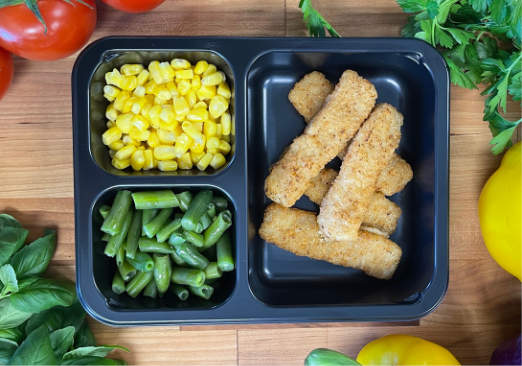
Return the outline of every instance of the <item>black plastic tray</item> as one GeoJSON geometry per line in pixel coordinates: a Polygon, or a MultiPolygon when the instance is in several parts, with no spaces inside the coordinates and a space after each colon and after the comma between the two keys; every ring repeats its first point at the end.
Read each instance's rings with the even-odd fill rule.
{"type": "MultiPolygon", "coordinates": [[[[305,38],[110,37],[96,41],[85,49],[77,59],[72,76],[77,284],[79,298],[88,313],[102,322],[114,325],[339,321],[392,321],[418,319],[431,311],[442,301],[448,282],[448,73],[442,57],[427,44],[419,40],[386,38],[319,39],[305,38]],[[359,271],[293,255],[263,241],[257,234],[268,199],[264,196],[263,183],[270,165],[276,161],[283,150],[305,127],[302,119],[288,102],[287,95],[293,84],[308,71],[320,70],[334,83],[345,69],[353,69],[374,83],[379,94],[378,101],[392,103],[404,116],[403,137],[398,151],[413,167],[414,177],[405,190],[391,198],[404,210],[397,230],[391,238],[403,248],[403,258],[393,279],[386,281],[373,279],[359,271]],[[111,292],[109,283],[115,266],[103,256],[96,208],[112,197],[116,189],[126,188],[137,190],[160,188],[167,187],[177,190],[207,187],[220,191],[228,197],[234,212],[234,233],[237,270],[225,280],[219,296],[211,302],[197,302],[181,305],[168,299],[160,301],[132,301],[111,292]],[[174,56],[209,60],[225,71],[233,89],[232,111],[235,128],[232,160],[217,172],[153,173],[124,173],[111,168],[106,149],[101,143],[106,103],[101,96],[104,71],[128,62],[147,62],[153,59],[168,60],[174,56]]],[[[296,207],[313,210],[318,208],[303,197],[296,207]]]]}

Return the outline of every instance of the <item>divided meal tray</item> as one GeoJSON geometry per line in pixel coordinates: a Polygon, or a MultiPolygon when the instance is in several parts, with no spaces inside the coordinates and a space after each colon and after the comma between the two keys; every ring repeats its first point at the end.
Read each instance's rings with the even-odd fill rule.
{"type": "MultiPolygon", "coordinates": [[[[254,323],[266,322],[393,321],[417,319],[432,311],[442,300],[448,284],[448,163],[449,85],[447,68],[441,56],[431,46],[419,40],[392,38],[233,38],[211,37],[107,37],[92,43],[78,57],[72,75],[77,290],[80,301],[89,314],[100,321],[113,325],[254,323]],[[402,216],[392,238],[403,250],[403,257],[392,280],[378,280],[365,275],[360,271],[294,255],[262,240],[257,234],[265,208],[270,202],[263,192],[264,179],[285,148],[304,128],[304,122],[287,99],[288,91],[303,75],[314,70],[322,71],[334,84],[345,69],[353,69],[373,83],[378,91],[378,101],[392,104],[405,116],[398,153],[413,167],[414,177],[404,190],[390,198],[402,208],[402,216]],[[235,130],[228,164],[216,171],[141,172],[119,171],[111,167],[107,147],[100,141],[106,123],[104,113],[108,102],[103,99],[104,73],[127,63],[147,63],[153,60],[167,61],[175,57],[184,57],[193,62],[203,59],[213,63],[226,74],[232,92],[231,113],[235,130]],[[229,201],[234,220],[231,230],[236,258],[236,269],[222,278],[213,298],[182,303],[168,295],[161,300],[137,299],[111,293],[111,281],[116,267],[113,260],[103,255],[98,206],[111,201],[117,189],[145,190],[161,188],[198,190],[209,188],[224,195],[229,201]]],[[[317,211],[318,207],[306,198],[300,198],[295,207],[317,211]]],[[[333,167],[341,165],[338,159],[332,162],[333,167]]]]}

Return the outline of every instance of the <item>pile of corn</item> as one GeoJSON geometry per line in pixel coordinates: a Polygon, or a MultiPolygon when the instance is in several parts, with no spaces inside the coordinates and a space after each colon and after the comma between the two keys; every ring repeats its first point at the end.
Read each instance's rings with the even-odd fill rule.
{"type": "Polygon", "coordinates": [[[232,129],[232,123],[229,108],[231,93],[224,73],[218,70],[214,65],[202,60],[193,65],[188,60],[176,58],[169,62],[152,61],[146,70],[141,64],[128,64],[105,74],[104,96],[110,103],[106,110],[107,129],[102,136],[103,143],[109,147],[113,166],[118,169],[125,169],[131,166],[135,171],[148,170],[156,168],[162,171],[174,171],[178,169],[192,169],[194,165],[203,172],[209,165],[216,170],[226,164],[226,155],[231,151],[230,140],[232,129]]]}

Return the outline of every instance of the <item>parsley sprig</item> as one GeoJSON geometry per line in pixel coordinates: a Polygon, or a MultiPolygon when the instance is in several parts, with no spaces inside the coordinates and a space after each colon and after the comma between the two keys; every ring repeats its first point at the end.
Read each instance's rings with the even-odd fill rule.
{"type": "Polygon", "coordinates": [[[326,37],[326,30],[333,37],[340,37],[338,33],[323,17],[317,10],[313,8],[311,0],[300,0],[299,7],[303,13],[303,18],[307,28],[309,32],[312,37],[326,37]]]}
{"type": "Polygon", "coordinates": [[[522,62],[521,47],[522,25],[522,0],[396,0],[404,11],[412,14],[402,31],[402,36],[421,38],[440,50],[448,65],[452,83],[470,89],[475,89],[480,84],[487,85],[481,94],[486,96],[483,120],[488,121],[493,137],[490,143],[494,154],[498,154],[511,145],[511,138],[517,126],[522,123],[522,119],[511,121],[504,117],[508,95],[515,101],[521,101],[522,62]]]}

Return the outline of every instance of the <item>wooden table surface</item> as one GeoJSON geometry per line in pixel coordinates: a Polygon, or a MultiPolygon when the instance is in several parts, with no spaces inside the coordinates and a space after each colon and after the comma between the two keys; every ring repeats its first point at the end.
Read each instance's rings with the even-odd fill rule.
{"type": "MultiPolygon", "coordinates": [[[[91,321],[98,343],[124,345],[132,351],[127,354],[116,354],[132,364],[235,365],[301,365],[308,352],[317,347],[330,347],[354,356],[363,345],[374,338],[391,333],[404,333],[424,337],[448,347],[462,363],[471,364],[487,363],[493,350],[499,343],[520,333],[521,286],[519,281],[502,270],[488,255],[480,234],[477,213],[477,202],[480,190],[487,178],[498,166],[499,158],[492,156],[488,149],[489,131],[482,119],[483,99],[478,92],[451,87],[450,172],[450,279],[448,292],[442,304],[431,314],[417,322],[398,325],[394,324],[351,323],[283,325],[113,328],[91,321]]],[[[74,224],[70,73],[75,59],[76,55],[54,62],[32,62],[16,58],[14,83],[0,105],[0,210],[15,215],[31,232],[32,238],[42,233],[44,227],[53,226],[58,227],[59,243],[49,271],[54,275],[62,275],[74,280],[74,224]]],[[[110,35],[183,35],[302,36],[306,35],[296,0],[202,0],[196,1],[169,0],[149,14],[131,15],[115,11],[99,3],[98,26],[91,40],[110,35]]],[[[314,4],[343,36],[397,36],[406,17],[393,0],[315,0],[314,4]]],[[[518,116],[521,111],[513,107],[511,113],[518,116]]]]}

